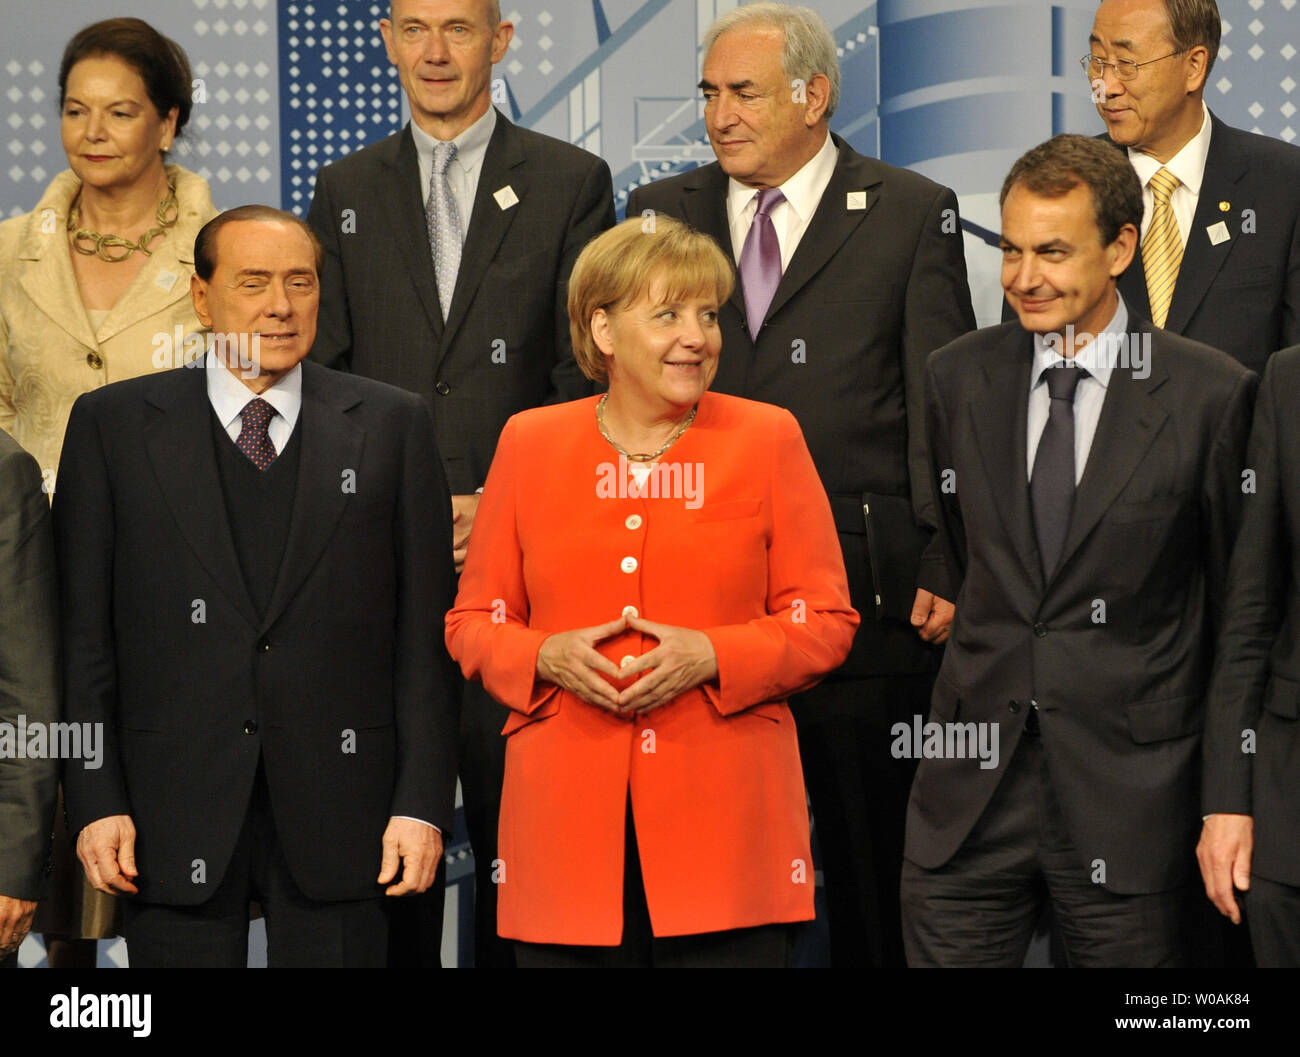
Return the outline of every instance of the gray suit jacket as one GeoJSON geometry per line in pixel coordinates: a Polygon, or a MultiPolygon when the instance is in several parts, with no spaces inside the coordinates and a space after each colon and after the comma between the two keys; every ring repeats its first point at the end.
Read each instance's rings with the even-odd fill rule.
{"type": "Polygon", "coordinates": [[[321,169],[308,218],[325,247],[320,318],[313,359],[419,393],[429,402],[451,494],[469,494],[483,485],[501,428],[513,413],[551,401],[579,398],[593,391],[572,358],[567,315],[567,279],[578,254],[588,240],[614,224],[611,176],[606,163],[582,149],[516,126],[499,113],[481,171],[448,319],[442,317],[419,182],[417,153],[409,128],[321,169]]]}
{"type": "MultiPolygon", "coordinates": [[[[0,611],[4,621],[0,636],[0,723],[16,726],[23,715],[27,724],[57,722],[60,710],[58,674],[57,589],[49,503],[37,463],[6,433],[0,430],[0,611]]],[[[0,754],[0,895],[32,901],[43,897],[55,808],[59,765],[57,760],[8,758],[0,754]]]]}

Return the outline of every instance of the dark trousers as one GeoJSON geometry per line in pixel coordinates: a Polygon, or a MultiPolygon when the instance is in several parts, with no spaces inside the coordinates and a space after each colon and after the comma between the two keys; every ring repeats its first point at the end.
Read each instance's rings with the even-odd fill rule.
{"type": "MultiPolygon", "coordinates": [[[[213,896],[198,906],[175,906],[126,901],[124,933],[131,968],[243,967],[247,964],[248,904],[254,898],[262,905],[267,931],[269,967],[383,967],[387,948],[387,917],[384,897],[352,902],[316,902],[303,895],[290,874],[275,829],[264,772],[259,764],[254,790],[230,865],[213,896]]],[[[376,876],[380,854],[376,847],[376,876]]]]}
{"type": "Polygon", "coordinates": [[[1251,879],[1249,892],[1237,896],[1245,910],[1244,917],[1249,930],[1258,966],[1267,968],[1300,967],[1300,888],[1276,882],[1254,875],[1251,879]]]}
{"type": "Polygon", "coordinates": [[[934,674],[831,680],[789,700],[796,723],[805,782],[810,799],[827,904],[831,967],[901,967],[905,965],[898,899],[907,805],[917,762],[893,757],[891,728],[896,721],[911,725],[914,714],[928,717],[934,674]]]}
{"type": "Polygon", "coordinates": [[[685,936],[657,938],[653,935],[643,883],[630,799],[626,813],[622,940],[618,947],[515,943],[519,968],[781,968],[788,967],[792,946],[792,926],[783,923],[685,936]]]}
{"type": "Polygon", "coordinates": [[[1050,778],[1042,745],[1036,735],[1024,734],[988,807],[952,860],[936,870],[925,870],[909,861],[904,864],[902,884],[903,923],[908,962],[911,967],[1019,967],[1023,963],[1035,925],[1049,900],[1070,967],[1185,967],[1191,962],[1188,947],[1189,923],[1195,921],[1200,885],[1189,883],[1174,891],[1118,896],[1094,881],[1088,860],[1071,842],[1050,778]]]}
{"type": "Polygon", "coordinates": [[[493,880],[493,863],[497,858],[498,825],[504,777],[506,740],[500,733],[511,712],[494,700],[479,683],[465,682],[463,688],[460,731],[459,767],[464,813],[474,859],[475,911],[475,968],[514,968],[516,964],[514,943],[497,935],[497,887],[493,880]]]}

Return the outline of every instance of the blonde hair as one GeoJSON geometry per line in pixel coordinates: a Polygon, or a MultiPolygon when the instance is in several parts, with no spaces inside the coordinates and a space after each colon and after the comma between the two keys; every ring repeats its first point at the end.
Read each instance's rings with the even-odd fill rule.
{"type": "Polygon", "coordinates": [[[721,305],[730,297],[736,278],[731,260],[711,237],[665,215],[652,214],[628,219],[590,241],[579,255],[569,279],[567,303],[573,352],[581,371],[590,379],[601,383],[607,379],[607,364],[592,335],[592,317],[597,310],[616,311],[642,298],[656,281],[664,283],[663,300],[676,301],[706,293],[721,305]]]}

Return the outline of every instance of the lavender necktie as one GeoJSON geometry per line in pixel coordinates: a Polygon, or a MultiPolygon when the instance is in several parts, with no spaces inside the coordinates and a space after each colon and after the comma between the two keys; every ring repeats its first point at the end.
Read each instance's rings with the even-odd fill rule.
{"type": "Polygon", "coordinates": [[[757,192],[758,207],[744,244],[739,266],[750,336],[755,341],[766,317],[768,309],[782,278],[782,269],[780,247],[770,213],[785,198],[780,189],[768,188],[757,192]]]}

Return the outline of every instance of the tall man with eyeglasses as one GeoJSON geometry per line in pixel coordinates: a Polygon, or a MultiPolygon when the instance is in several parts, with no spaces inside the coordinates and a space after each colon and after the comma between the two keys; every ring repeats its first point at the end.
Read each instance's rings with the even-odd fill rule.
{"type": "Polygon", "coordinates": [[[1130,309],[1163,328],[1223,350],[1257,372],[1274,350],[1300,341],[1300,148],[1230,127],[1209,112],[1202,97],[1218,52],[1222,23],[1214,0],[1103,0],[1095,14],[1089,55],[1080,60],[1111,141],[1125,149],[1143,185],[1144,211],[1139,252],[1118,285],[1130,309]]]}

